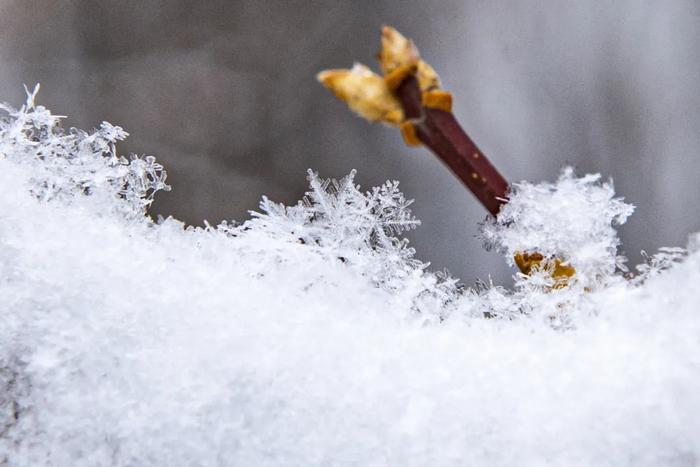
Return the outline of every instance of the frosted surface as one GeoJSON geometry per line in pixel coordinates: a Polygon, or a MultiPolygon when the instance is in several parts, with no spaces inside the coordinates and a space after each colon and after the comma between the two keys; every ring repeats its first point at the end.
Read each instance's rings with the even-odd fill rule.
{"type": "Polygon", "coordinates": [[[155,191],[166,189],[164,172],[153,158],[120,158],[114,146],[127,133],[105,122],[96,132],[60,131],[59,120],[30,99],[19,111],[5,106],[0,135],[0,466],[262,466],[665,465],[692,466],[700,463],[700,253],[696,236],[686,250],[668,249],[649,259],[633,280],[626,280],[618,269],[616,226],[632,211],[593,175],[579,179],[567,171],[557,183],[515,186],[511,208],[484,230],[488,242],[510,257],[514,251],[535,249],[570,260],[581,276],[564,290],[549,290],[546,273],[517,277],[513,291],[484,284],[467,290],[447,276],[430,273],[399,235],[418,224],[394,181],[365,193],[354,185],[353,174],[338,182],[325,181],[310,173],[310,194],[296,206],[286,207],[263,198],[260,213],[243,223],[189,229],[173,218],[154,222],[143,214],[155,191]]]}

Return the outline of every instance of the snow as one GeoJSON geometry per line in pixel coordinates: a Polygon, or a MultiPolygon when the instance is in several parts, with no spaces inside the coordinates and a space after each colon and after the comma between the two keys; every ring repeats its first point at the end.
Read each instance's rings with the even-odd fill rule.
{"type": "Polygon", "coordinates": [[[22,110],[6,107],[0,128],[0,466],[263,466],[636,465],[696,465],[700,464],[700,256],[698,236],[692,236],[688,250],[668,249],[649,259],[630,280],[616,269],[618,240],[614,229],[632,210],[614,195],[611,185],[591,176],[577,178],[567,170],[556,184],[518,184],[502,217],[484,227],[486,239],[510,260],[514,252],[536,250],[570,261],[578,271],[569,287],[552,290],[543,271],[532,276],[517,275],[513,291],[485,283],[468,290],[446,275],[431,273],[399,234],[418,225],[395,181],[363,193],[351,175],[336,183],[309,173],[310,191],[298,205],[286,207],[262,198],[261,211],[245,222],[193,228],[171,218],[155,221],[143,214],[155,192],[166,189],[164,172],[152,157],[118,157],[114,144],[127,134],[105,122],[96,132],[60,131],[60,120],[33,102],[33,93],[22,110]]]}
{"type": "Polygon", "coordinates": [[[487,247],[496,247],[513,264],[512,259],[517,252],[538,252],[547,257],[557,257],[573,265],[577,271],[579,279],[585,277],[589,285],[598,280],[598,276],[610,276],[621,263],[616,254],[620,242],[615,227],[624,224],[635,208],[615,196],[612,182],[602,183],[600,174],[591,174],[576,179],[572,168],[566,168],[556,183],[545,183],[535,184],[524,182],[512,184],[510,200],[501,210],[496,220],[485,223],[482,232],[487,247]]]}

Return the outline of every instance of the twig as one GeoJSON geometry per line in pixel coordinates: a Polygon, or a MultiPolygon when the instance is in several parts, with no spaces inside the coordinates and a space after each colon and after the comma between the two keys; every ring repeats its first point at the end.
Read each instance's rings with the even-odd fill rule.
{"type": "MultiPolygon", "coordinates": [[[[421,59],[415,44],[390,27],[386,26],[382,30],[382,48],[378,56],[383,76],[378,75],[365,66],[357,63],[352,69],[327,70],[319,73],[318,79],[355,112],[366,119],[400,127],[405,142],[409,145],[424,145],[433,151],[436,156],[446,164],[492,215],[496,216],[503,205],[508,202],[507,195],[509,184],[479,149],[458,123],[451,111],[452,95],[441,89],[439,79],[433,68],[421,59]]],[[[574,267],[556,258],[544,258],[539,252],[521,252],[515,255],[515,262],[523,273],[529,275],[534,271],[542,269],[550,270],[557,288],[565,286],[575,273],[574,267]]]]}
{"type": "Polygon", "coordinates": [[[329,70],[319,73],[318,79],[330,89],[354,111],[366,119],[400,127],[406,143],[410,145],[425,145],[435,153],[469,189],[492,215],[497,215],[501,206],[506,202],[508,183],[489,161],[460,126],[451,111],[452,95],[440,88],[439,78],[431,66],[421,59],[415,44],[390,27],[386,26],[382,30],[382,49],[378,56],[384,76],[378,75],[365,66],[357,63],[352,69],[329,70]]]}
{"type": "Polygon", "coordinates": [[[490,213],[495,216],[501,207],[507,200],[508,183],[461,127],[452,113],[444,110],[424,107],[422,103],[422,95],[416,76],[408,75],[399,85],[395,92],[401,103],[405,116],[413,125],[417,138],[440,158],[467,187],[490,213]]]}

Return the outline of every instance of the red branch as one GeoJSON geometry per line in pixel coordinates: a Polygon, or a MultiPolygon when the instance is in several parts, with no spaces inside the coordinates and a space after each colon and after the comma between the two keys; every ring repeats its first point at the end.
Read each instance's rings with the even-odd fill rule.
{"type": "Polygon", "coordinates": [[[484,155],[461,127],[451,112],[423,107],[419,85],[415,76],[409,75],[396,90],[396,95],[401,102],[406,118],[412,122],[415,128],[417,137],[441,159],[477,198],[492,215],[497,215],[501,206],[507,202],[508,183],[484,155]]]}

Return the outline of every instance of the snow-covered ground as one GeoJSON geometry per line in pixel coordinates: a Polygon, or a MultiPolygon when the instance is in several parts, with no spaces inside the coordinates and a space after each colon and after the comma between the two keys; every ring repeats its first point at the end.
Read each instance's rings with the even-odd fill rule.
{"type": "Polygon", "coordinates": [[[670,248],[649,259],[634,278],[624,278],[615,227],[633,212],[597,175],[577,178],[567,170],[556,183],[518,184],[502,216],[483,227],[485,242],[511,259],[516,251],[537,251],[569,261],[578,271],[568,286],[554,290],[547,271],[517,277],[512,291],[484,284],[468,290],[444,274],[432,274],[398,235],[417,224],[395,182],[363,193],[350,177],[330,183],[310,172],[310,192],[297,206],[287,207],[263,199],[260,213],[243,223],[189,229],[173,218],[153,222],[144,213],[155,191],[166,189],[164,173],[153,158],[118,158],[114,143],[127,136],[120,128],[104,123],[96,132],[60,131],[59,119],[32,101],[20,110],[6,107],[0,126],[0,465],[17,466],[445,466],[449,465],[692,466],[700,464],[700,268],[698,238],[692,236],[688,251],[670,248]]]}

